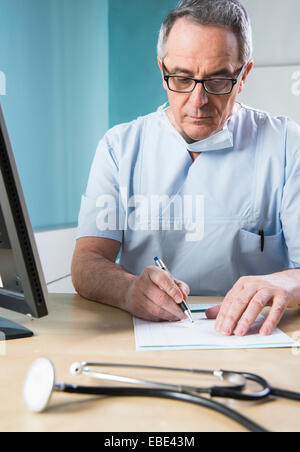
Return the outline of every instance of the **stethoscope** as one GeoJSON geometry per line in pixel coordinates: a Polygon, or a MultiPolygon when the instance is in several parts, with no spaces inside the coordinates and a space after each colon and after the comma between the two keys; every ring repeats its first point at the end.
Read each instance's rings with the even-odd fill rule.
{"type": "Polygon", "coordinates": [[[271,395],[300,401],[300,393],[273,388],[264,378],[257,375],[245,372],[205,370],[182,368],[124,364],[102,363],[89,363],[85,362],[73,364],[70,369],[71,375],[81,375],[100,380],[136,385],[138,387],[112,386],[81,386],[57,382],[55,380],[55,369],[51,361],[45,358],[39,358],[31,366],[26,377],[23,390],[23,395],[26,406],[31,412],[40,413],[45,411],[54,392],[91,395],[124,396],[128,397],[133,396],[158,397],[193,403],[216,411],[237,422],[249,430],[255,432],[267,432],[264,428],[236,411],[212,399],[213,397],[227,398],[248,401],[257,401],[265,399],[271,395]],[[139,369],[182,372],[212,376],[227,384],[222,386],[200,387],[196,386],[171,384],[148,380],[139,379],[96,371],[104,367],[109,368],[116,368],[139,369]],[[259,385],[260,389],[256,392],[246,392],[249,381],[259,385]],[[211,398],[199,396],[207,393],[211,398]]]}

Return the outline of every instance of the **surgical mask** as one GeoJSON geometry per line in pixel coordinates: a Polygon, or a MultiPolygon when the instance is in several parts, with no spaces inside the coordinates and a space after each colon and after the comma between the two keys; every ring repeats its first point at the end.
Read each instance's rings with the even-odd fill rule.
{"type": "Polygon", "coordinates": [[[166,108],[160,110],[164,115],[164,117],[173,133],[177,134],[176,135],[185,146],[189,152],[198,153],[222,150],[226,149],[233,148],[233,135],[231,131],[230,122],[232,118],[238,110],[237,106],[236,106],[232,116],[228,119],[225,125],[222,130],[205,139],[189,144],[184,139],[171,123],[165,111],[166,108]]]}
{"type": "Polygon", "coordinates": [[[233,147],[233,139],[231,134],[229,131],[227,123],[221,132],[219,132],[203,140],[190,144],[186,143],[186,146],[189,152],[201,153],[204,152],[221,150],[231,148],[233,147]]]}

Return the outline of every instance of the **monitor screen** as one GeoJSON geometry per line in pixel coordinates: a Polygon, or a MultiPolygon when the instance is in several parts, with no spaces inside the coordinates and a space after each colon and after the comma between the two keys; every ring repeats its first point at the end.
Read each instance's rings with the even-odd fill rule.
{"type": "MultiPolygon", "coordinates": [[[[37,318],[47,316],[47,289],[25,201],[19,177],[2,110],[0,104],[0,307],[37,318]]],[[[0,333],[2,340],[14,339],[33,336],[32,332],[25,328],[4,318],[0,318],[0,333]]]]}

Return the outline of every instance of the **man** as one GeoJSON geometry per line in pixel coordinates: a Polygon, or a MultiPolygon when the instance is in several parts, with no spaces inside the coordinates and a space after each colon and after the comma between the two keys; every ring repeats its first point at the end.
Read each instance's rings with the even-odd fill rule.
{"type": "Polygon", "coordinates": [[[270,312],[260,331],[264,336],[272,333],[287,307],[300,306],[300,128],[288,118],[274,118],[266,113],[238,104],[236,100],[253,66],[251,28],[248,16],[242,5],[236,0],[183,0],[176,10],[167,16],[161,30],[158,47],[158,63],[170,106],[128,124],[122,124],[109,131],[99,145],[92,168],[86,194],[83,198],[79,219],[78,238],[72,265],[74,287],[83,297],[116,306],[144,319],[174,321],[183,319],[184,315],[178,305],[188,294],[226,296],[221,306],[207,311],[207,317],[216,319],[216,330],[224,335],[245,335],[264,307],[271,306],[270,312]],[[156,255],[164,260],[173,276],[151,265],[156,255]],[[120,266],[115,263],[121,248],[120,266]]]}

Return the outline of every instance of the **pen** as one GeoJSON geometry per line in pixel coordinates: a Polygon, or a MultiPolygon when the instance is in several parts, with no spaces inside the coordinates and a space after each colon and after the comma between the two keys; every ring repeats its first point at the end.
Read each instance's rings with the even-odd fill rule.
{"type": "MultiPolygon", "coordinates": [[[[185,301],[183,299],[182,303],[179,304],[179,306],[190,321],[193,323],[193,320],[191,312],[185,301]]],[[[154,260],[156,266],[161,269],[168,272],[168,270],[162,260],[161,260],[157,257],[155,257],[154,260]]]]}
{"type": "Polygon", "coordinates": [[[264,250],[265,240],[265,235],[264,230],[260,230],[259,233],[259,234],[261,237],[261,252],[265,251],[264,250]]]}

